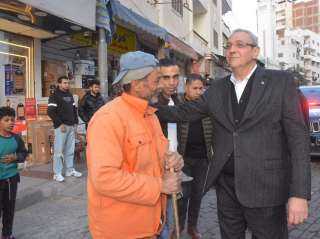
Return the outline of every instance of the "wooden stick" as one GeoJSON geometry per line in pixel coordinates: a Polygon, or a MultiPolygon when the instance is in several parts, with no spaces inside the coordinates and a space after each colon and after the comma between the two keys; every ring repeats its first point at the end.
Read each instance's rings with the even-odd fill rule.
{"type": "MultiPolygon", "coordinates": [[[[172,194],[172,199],[174,214],[175,227],[176,235],[176,239],[180,239],[180,231],[179,218],[178,209],[177,198],[177,194],[175,193],[172,194]]],[[[173,168],[169,170],[171,171],[169,172],[175,173],[173,168]]]]}

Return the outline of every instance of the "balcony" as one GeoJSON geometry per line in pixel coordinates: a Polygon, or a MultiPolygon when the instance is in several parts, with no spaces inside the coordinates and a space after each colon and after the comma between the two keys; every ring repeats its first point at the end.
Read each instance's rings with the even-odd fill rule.
{"type": "Polygon", "coordinates": [[[229,37],[231,33],[231,31],[228,25],[223,21],[222,30],[222,32],[225,36],[229,37]]]}
{"type": "Polygon", "coordinates": [[[310,71],[311,69],[311,64],[305,64],[304,67],[305,71],[310,71]]]}
{"type": "Polygon", "coordinates": [[[223,15],[229,11],[232,11],[232,0],[222,0],[222,15],[223,15]]]}
{"type": "Polygon", "coordinates": [[[283,20],[286,20],[286,15],[284,14],[280,14],[278,15],[277,13],[276,18],[277,21],[283,20]]]}
{"type": "Polygon", "coordinates": [[[205,14],[207,11],[207,7],[204,0],[194,0],[192,1],[193,3],[193,13],[194,15],[198,15],[205,14]]]}
{"type": "Polygon", "coordinates": [[[276,26],[276,30],[284,30],[286,26],[284,25],[286,24],[277,24],[276,26]]]}
{"type": "Polygon", "coordinates": [[[316,56],[312,56],[312,60],[318,63],[320,63],[320,57],[316,56]]]}
{"type": "Polygon", "coordinates": [[[193,29],[192,46],[196,52],[197,51],[200,55],[204,56],[208,51],[208,41],[207,41],[198,33],[194,30],[193,29]]]}

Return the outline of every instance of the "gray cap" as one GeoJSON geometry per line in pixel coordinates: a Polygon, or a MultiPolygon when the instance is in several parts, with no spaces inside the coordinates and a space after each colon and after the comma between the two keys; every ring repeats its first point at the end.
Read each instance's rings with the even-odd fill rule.
{"type": "Polygon", "coordinates": [[[119,83],[123,84],[127,84],[134,80],[142,79],[143,78],[153,71],[154,69],[158,64],[158,60],[151,54],[140,51],[136,51],[134,52],[129,52],[122,55],[121,54],[120,61],[120,69],[119,73],[113,82],[113,84],[119,83]]]}

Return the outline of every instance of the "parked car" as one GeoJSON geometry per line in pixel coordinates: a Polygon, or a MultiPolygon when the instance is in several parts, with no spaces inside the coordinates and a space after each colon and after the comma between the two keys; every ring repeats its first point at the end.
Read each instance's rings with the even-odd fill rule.
{"type": "Polygon", "coordinates": [[[311,156],[320,156],[320,86],[302,86],[300,87],[299,87],[302,93],[305,97],[307,101],[306,103],[309,108],[309,122],[310,136],[311,152],[311,156]]]}

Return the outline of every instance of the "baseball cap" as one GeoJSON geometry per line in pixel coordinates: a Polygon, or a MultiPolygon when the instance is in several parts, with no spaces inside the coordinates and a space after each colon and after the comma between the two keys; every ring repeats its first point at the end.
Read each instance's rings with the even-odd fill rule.
{"type": "Polygon", "coordinates": [[[129,83],[133,80],[141,79],[143,78],[154,70],[154,69],[158,64],[158,60],[151,54],[140,51],[137,51],[133,52],[129,52],[122,55],[121,54],[120,61],[120,69],[119,73],[115,79],[112,84],[120,83],[124,84],[128,84],[129,83]]]}

